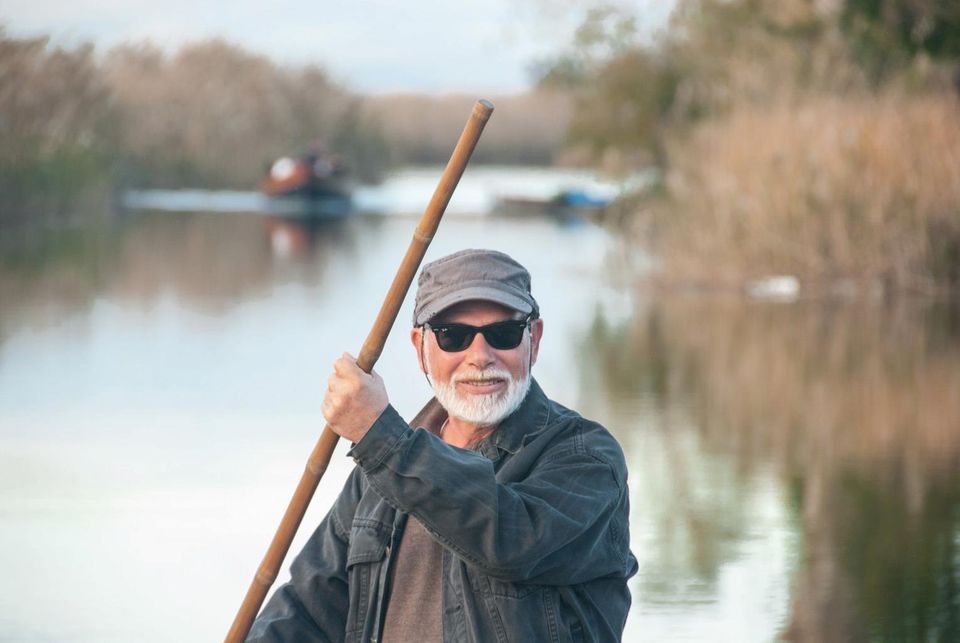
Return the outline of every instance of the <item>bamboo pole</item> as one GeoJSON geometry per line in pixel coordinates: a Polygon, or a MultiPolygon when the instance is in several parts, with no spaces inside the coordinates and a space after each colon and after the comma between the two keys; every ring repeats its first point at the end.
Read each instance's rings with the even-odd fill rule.
{"type": "MultiPolygon", "coordinates": [[[[414,232],[412,239],[371,330],[364,343],[357,361],[359,368],[369,373],[377,361],[408,290],[487,121],[495,108],[488,100],[479,100],[475,105],[429,203],[414,232]]],[[[225,643],[241,643],[245,639],[262,604],[277,575],[316,488],[328,465],[339,438],[327,424],[309,457],[303,474],[265,556],[251,584],[225,639],[225,643]]]]}

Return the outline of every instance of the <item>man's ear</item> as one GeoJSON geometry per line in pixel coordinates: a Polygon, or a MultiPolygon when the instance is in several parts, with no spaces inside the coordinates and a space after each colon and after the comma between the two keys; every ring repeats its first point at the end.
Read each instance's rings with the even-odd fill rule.
{"type": "Polygon", "coordinates": [[[543,319],[537,318],[531,322],[530,332],[531,336],[531,365],[536,363],[539,351],[540,342],[543,332],[543,319]]]}
{"type": "Polygon", "coordinates": [[[424,327],[413,327],[410,332],[410,339],[415,351],[420,368],[423,373],[427,373],[426,372],[422,347],[424,327]]]}

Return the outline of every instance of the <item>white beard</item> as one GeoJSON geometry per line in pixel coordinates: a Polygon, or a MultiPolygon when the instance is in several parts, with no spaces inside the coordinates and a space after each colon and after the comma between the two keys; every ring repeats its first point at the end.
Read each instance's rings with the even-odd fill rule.
{"type": "Polygon", "coordinates": [[[513,378],[510,372],[499,368],[489,368],[482,370],[473,370],[455,374],[446,382],[437,382],[428,371],[427,377],[434,390],[437,399],[450,416],[477,426],[489,427],[495,426],[519,408],[530,388],[531,380],[529,371],[519,380],[513,378]],[[459,380],[501,379],[507,382],[506,391],[480,395],[468,394],[462,397],[455,386],[459,380]]]}
{"type": "Polygon", "coordinates": [[[455,375],[449,382],[441,383],[428,376],[438,400],[450,416],[475,425],[487,427],[495,426],[519,408],[529,390],[531,380],[528,374],[519,380],[513,379],[509,372],[498,369],[487,369],[482,371],[476,371],[455,375]],[[508,381],[507,389],[501,392],[479,395],[469,394],[462,397],[456,387],[456,381],[464,379],[481,379],[483,378],[499,378],[508,381]]]}

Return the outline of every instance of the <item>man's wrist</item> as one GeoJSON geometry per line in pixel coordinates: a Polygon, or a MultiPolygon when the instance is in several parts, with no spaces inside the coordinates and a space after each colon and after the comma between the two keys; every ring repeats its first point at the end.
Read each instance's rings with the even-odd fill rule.
{"type": "Polygon", "coordinates": [[[362,469],[371,470],[377,467],[395,447],[402,438],[404,432],[410,428],[392,405],[388,404],[374,422],[359,440],[354,443],[347,455],[353,458],[362,469]]]}

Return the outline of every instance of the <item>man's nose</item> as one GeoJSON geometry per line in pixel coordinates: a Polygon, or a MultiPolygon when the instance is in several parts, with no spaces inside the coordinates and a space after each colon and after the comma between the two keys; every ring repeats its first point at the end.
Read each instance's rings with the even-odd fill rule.
{"type": "Polygon", "coordinates": [[[482,333],[478,332],[474,337],[470,345],[467,347],[465,356],[467,363],[476,368],[481,369],[486,368],[494,364],[495,358],[494,349],[487,343],[485,338],[482,333]]]}

